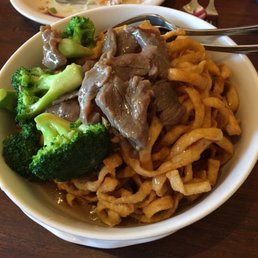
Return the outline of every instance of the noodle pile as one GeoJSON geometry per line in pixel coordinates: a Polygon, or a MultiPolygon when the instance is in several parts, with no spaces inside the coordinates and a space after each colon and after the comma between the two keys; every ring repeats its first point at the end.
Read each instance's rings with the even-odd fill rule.
{"type": "Polygon", "coordinates": [[[119,147],[103,161],[103,166],[96,177],[88,177],[72,180],[68,182],[56,182],[59,189],[65,191],[68,204],[72,206],[77,204],[82,205],[91,204],[100,220],[108,226],[115,226],[119,224],[126,218],[131,218],[143,223],[151,223],[163,220],[172,216],[183,201],[192,202],[205,193],[209,192],[216,184],[221,168],[232,156],[234,152],[233,137],[241,135],[241,129],[235,115],[239,105],[239,101],[236,89],[230,81],[231,72],[225,64],[215,64],[209,57],[200,43],[185,36],[183,30],[176,30],[163,35],[167,42],[171,64],[168,74],[168,79],[179,83],[176,89],[180,104],[184,106],[186,111],[180,123],[170,128],[164,127],[156,116],[152,117],[149,132],[149,136],[146,148],[136,151],[125,139],[115,136],[112,141],[119,147]],[[172,42],[168,39],[176,37],[172,42]]]}

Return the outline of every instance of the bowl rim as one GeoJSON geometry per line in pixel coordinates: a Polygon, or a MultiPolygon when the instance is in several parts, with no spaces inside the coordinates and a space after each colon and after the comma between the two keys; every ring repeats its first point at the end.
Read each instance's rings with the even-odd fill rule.
{"type": "MultiPolygon", "coordinates": [[[[189,225],[201,219],[215,210],[233,195],[242,184],[248,176],[256,163],[258,156],[258,148],[256,148],[255,152],[250,153],[249,156],[250,163],[244,173],[238,179],[237,184],[230,188],[227,188],[224,181],[221,186],[226,186],[221,189],[221,193],[224,197],[218,200],[214,195],[215,190],[212,192],[199,203],[191,208],[191,212],[187,211],[160,222],[146,225],[141,225],[138,227],[119,227],[111,228],[94,226],[88,230],[76,223],[76,229],[74,223],[70,225],[53,218],[47,218],[45,214],[38,212],[34,207],[30,207],[30,203],[24,203],[22,197],[15,196],[15,190],[10,188],[7,183],[1,180],[0,183],[0,187],[6,194],[22,211],[35,220],[46,225],[58,230],[78,236],[79,236],[101,240],[115,240],[119,241],[126,240],[134,240],[157,236],[171,233],[189,225]],[[195,211],[204,206],[208,205],[208,208],[200,210],[197,214],[195,211]],[[135,236],[135,229],[145,229],[137,231],[137,236],[135,236]],[[213,206],[209,207],[209,202],[213,202],[213,206]]],[[[76,15],[84,15],[106,11],[112,10],[123,11],[128,8],[132,10],[136,8],[146,9],[151,9],[146,6],[140,7],[137,5],[132,4],[120,6],[104,7],[96,9],[83,11],[76,15]]],[[[39,32],[19,47],[6,63],[1,70],[0,75],[0,79],[3,70],[8,69],[11,62],[19,52],[23,51],[26,44],[29,44],[40,36],[39,32]]],[[[255,69],[248,58],[243,55],[238,55],[247,66],[251,73],[256,73],[255,69]]],[[[152,8],[155,10],[164,10],[176,13],[182,13],[181,11],[165,7],[157,6],[152,8]]],[[[55,27],[64,25],[73,15],[52,24],[55,27]]],[[[229,38],[225,38],[225,42],[229,44],[236,44],[229,38]]],[[[191,20],[201,22],[198,18],[191,16],[191,20]]],[[[203,24],[207,27],[213,27],[204,22],[203,24]]],[[[258,87],[258,76],[255,85],[258,87]]],[[[190,14],[183,13],[186,18],[190,14]]],[[[258,141],[258,135],[256,135],[257,139],[258,141]]],[[[226,179],[229,181],[230,177],[226,179]]]]}

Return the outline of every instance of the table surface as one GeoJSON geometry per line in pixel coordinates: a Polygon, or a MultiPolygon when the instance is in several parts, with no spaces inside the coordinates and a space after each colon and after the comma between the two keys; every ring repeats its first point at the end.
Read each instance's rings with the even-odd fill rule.
{"type": "MultiPolygon", "coordinates": [[[[208,216],[197,222],[165,238],[149,243],[134,246],[108,250],[104,250],[81,246],[67,242],[56,237],[24,215],[21,210],[14,205],[4,193],[0,191],[0,257],[4,258],[57,257],[69,257],[73,258],[80,257],[144,257],[217,257],[258,257],[258,162],[249,177],[236,193],[225,204],[208,216]]],[[[18,13],[7,0],[0,0],[0,22],[1,26],[0,41],[0,69],[16,49],[39,30],[39,25],[29,20],[18,13]]],[[[244,25],[258,24],[258,5],[255,0],[216,0],[216,6],[220,14],[218,27],[228,27],[244,25]]],[[[180,8],[190,0],[167,0],[162,5],[176,9],[180,8]]],[[[234,37],[236,43],[258,43],[258,34],[242,38],[234,37]]],[[[258,55],[251,55],[250,59],[258,72],[258,55]]],[[[199,2],[205,5],[205,0],[199,2]]]]}

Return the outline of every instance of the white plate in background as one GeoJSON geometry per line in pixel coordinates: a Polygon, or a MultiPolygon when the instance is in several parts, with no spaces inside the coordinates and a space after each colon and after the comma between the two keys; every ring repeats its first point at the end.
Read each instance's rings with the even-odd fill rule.
{"type": "MultiPolygon", "coordinates": [[[[50,24],[59,20],[64,17],[89,9],[96,8],[100,8],[100,6],[94,5],[89,5],[61,4],[56,3],[55,0],[10,0],[13,7],[21,14],[29,19],[30,19],[41,24],[50,24]],[[48,14],[48,8],[54,8],[57,12],[56,16],[48,14]]],[[[137,4],[141,2],[146,5],[161,5],[165,0],[126,0],[130,3],[137,4]]]]}

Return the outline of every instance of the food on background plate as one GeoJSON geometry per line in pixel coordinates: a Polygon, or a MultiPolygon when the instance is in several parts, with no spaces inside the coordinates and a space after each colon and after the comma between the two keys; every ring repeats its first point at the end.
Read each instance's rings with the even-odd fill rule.
{"type": "Polygon", "coordinates": [[[39,11],[46,14],[57,17],[62,18],[70,15],[74,13],[89,9],[93,7],[109,6],[113,5],[126,4],[141,4],[145,1],[143,0],[93,0],[77,1],[75,4],[74,1],[59,1],[51,0],[44,2],[44,6],[40,6],[39,11]]]}
{"type": "Polygon", "coordinates": [[[43,60],[44,68],[19,68],[13,75],[12,82],[17,94],[16,118],[18,132],[7,137],[4,142],[3,156],[10,167],[15,170],[12,152],[13,140],[17,146],[34,141],[33,148],[26,150],[26,161],[15,171],[28,178],[54,182],[60,191],[65,193],[67,203],[71,206],[90,206],[102,223],[110,226],[120,225],[129,218],[144,223],[153,223],[170,217],[186,203],[191,203],[214,188],[221,172],[221,168],[234,154],[234,137],[241,135],[241,128],[235,114],[239,105],[239,101],[236,89],[230,80],[230,69],[226,65],[214,63],[200,43],[184,35],[184,31],[180,29],[161,35],[159,30],[146,21],[141,24],[111,28],[94,38],[94,24],[87,18],[75,16],[61,33],[50,26],[41,27],[43,47],[43,60]],[[57,76],[64,85],[55,88],[57,76]],[[62,77],[68,67],[72,67],[72,71],[62,77]],[[76,164],[69,162],[72,156],[76,164]],[[83,145],[79,140],[84,138],[83,145]],[[61,87],[63,92],[59,95],[61,87]]]}

